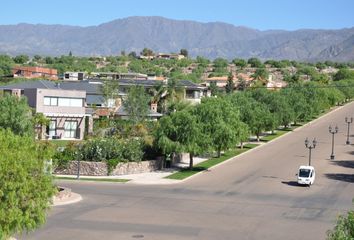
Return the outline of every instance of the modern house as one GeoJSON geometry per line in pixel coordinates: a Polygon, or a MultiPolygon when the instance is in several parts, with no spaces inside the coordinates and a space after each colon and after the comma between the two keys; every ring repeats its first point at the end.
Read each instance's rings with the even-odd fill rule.
{"type": "Polygon", "coordinates": [[[16,77],[30,78],[28,79],[39,78],[44,78],[52,80],[58,80],[57,70],[55,69],[41,67],[21,66],[14,66],[12,70],[13,75],[16,79],[16,77]]]}
{"type": "Polygon", "coordinates": [[[50,81],[42,80],[31,81],[4,86],[0,87],[5,93],[13,94],[17,96],[24,96],[27,98],[29,106],[33,108],[38,113],[43,113],[50,121],[49,126],[43,131],[40,126],[36,127],[37,135],[40,139],[58,139],[79,140],[83,139],[85,127],[85,118],[87,115],[85,112],[85,104],[86,92],[81,90],[68,90],[60,88],[60,85],[50,81]]]}

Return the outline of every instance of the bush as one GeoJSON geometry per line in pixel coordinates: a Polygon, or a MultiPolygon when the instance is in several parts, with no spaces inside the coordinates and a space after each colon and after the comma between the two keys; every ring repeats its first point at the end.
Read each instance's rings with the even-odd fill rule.
{"type": "Polygon", "coordinates": [[[339,216],[335,227],[332,231],[328,231],[327,234],[327,239],[330,240],[350,240],[354,239],[354,211],[352,210],[348,212],[347,216],[339,216]]]}
{"type": "Polygon", "coordinates": [[[45,144],[37,145],[31,137],[23,137],[17,136],[9,131],[0,130],[0,223],[0,239],[6,239],[13,234],[36,229],[40,225],[44,223],[46,219],[46,212],[49,207],[50,202],[55,190],[52,181],[52,177],[45,172],[45,160],[50,158],[48,145],[45,144]]]}
{"type": "Polygon", "coordinates": [[[73,142],[69,142],[64,149],[61,150],[60,148],[56,149],[56,151],[53,157],[53,159],[54,167],[65,168],[68,164],[69,162],[77,159],[78,149],[77,151],[78,146],[77,143],[73,142]]]}
{"type": "Polygon", "coordinates": [[[102,161],[115,158],[120,158],[122,157],[121,152],[122,154],[122,146],[120,142],[114,138],[103,138],[99,139],[95,139],[87,141],[81,149],[80,152],[83,160],[90,161],[102,161]]]}
{"type": "Polygon", "coordinates": [[[143,144],[141,139],[130,139],[125,142],[123,152],[123,159],[125,159],[129,161],[141,161],[143,158],[144,153],[143,150],[143,144]]]}

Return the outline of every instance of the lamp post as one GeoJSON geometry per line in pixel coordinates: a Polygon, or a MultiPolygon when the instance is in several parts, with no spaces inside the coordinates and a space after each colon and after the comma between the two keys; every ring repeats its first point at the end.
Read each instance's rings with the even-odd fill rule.
{"type": "Polygon", "coordinates": [[[312,145],[309,141],[307,137],[305,140],[305,145],[307,149],[308,147],[309,151],[309,166],[311,166],[311,153],[312,149],[316,147],[317,143],[316,139],[314,138],[312,142],[312,145]]]}
{"type": "Polygon", "coordinates": [[[334,130],[333,128],[332,130],[332,126],[329,126],[329,133],[333,134],[332,135],[332,150],[330,158],[332,160],[334,160],[335,156],[334,155],[334,136],[337,132],[338,134],[338,126],[335,126],[334,130]]]}
{"type": "Polygon", "coordinates": [[[350,124],[353,122],[353,118],[352,116],[349,120],[348,117],[345,117],[345,121],[348,125],[347,134],[347,139],[346,144],[350,144],[349,137],[350,124]]]}

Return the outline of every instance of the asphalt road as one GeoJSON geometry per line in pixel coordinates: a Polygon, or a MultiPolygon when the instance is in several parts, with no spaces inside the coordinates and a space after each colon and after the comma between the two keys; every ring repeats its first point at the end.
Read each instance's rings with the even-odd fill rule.
{"type": "MultiPolygon", "coordinates": [[[[327,230],[333,228],[337,215],[351,209],[354,195],[354,145],[346,145],[347,126],[343,118],[354,115],[354,103],[350,103],[307,125],[235,159],[194,177],[183,183],[171,185],[156,185],[146,186],[111,183],[83,183],[60,182],[83,196],[83,201],[70,205],[52,208],[46,225],[33,233],[17,238],[22,239],[152,239],[211,239],[260,239],[264,240],[285,239],[290,240],[325,239],[327,230]],[[297,186],[295,175],[299,166],[308,163],[308,151],[303,144],[306,137],[311,140],[316,137],[318,144],[312,153],[312,164],[316,169],[316,179],[312,188],[297,186]],[[330,124],[339,126],[339,133],[335,135],[335,160],[331,162],[329,158],[331,151],[331,134],[327,131],[330,124]]],[[[353,125],[350,132],[354,133],[353,125]]]]}

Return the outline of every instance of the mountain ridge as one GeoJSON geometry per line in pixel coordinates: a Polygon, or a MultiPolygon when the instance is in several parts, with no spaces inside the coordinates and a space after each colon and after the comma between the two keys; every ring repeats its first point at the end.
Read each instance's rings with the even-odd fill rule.
{"type": "Polygon", "coordinates": [[[339,61],[354,61],[354,41],[350,40],[354,33],[354,27],[334,30],[328,29],[301,29],[292,31],[282,30],[267,30],[263,31],[243,26],[236,26],[228,23],[218,22],[203,23],[189,20],[175,20],[157,16],[151,17],[144,17],[134,16],[114,20],[94,26],[75,26],[56,24],[36,24],[20,23],[16,25],[0,25],[0,53],[13,55],[24,54],[33,55],[37,54],[54,56],[67,54],[71,51],[77,56],[118,55],[122,51],[129,52],[134,51],[138,53],[146,47],[158,52],[176,52],[185,47],[193,57],[198,55],[210,58],[222,57],[227,59],[257,57],[261,59],[285,59],[307,61],[334,60],[339,61]],[[342,54],[334,55],[334,49],[338,49],[342,54]]]}

